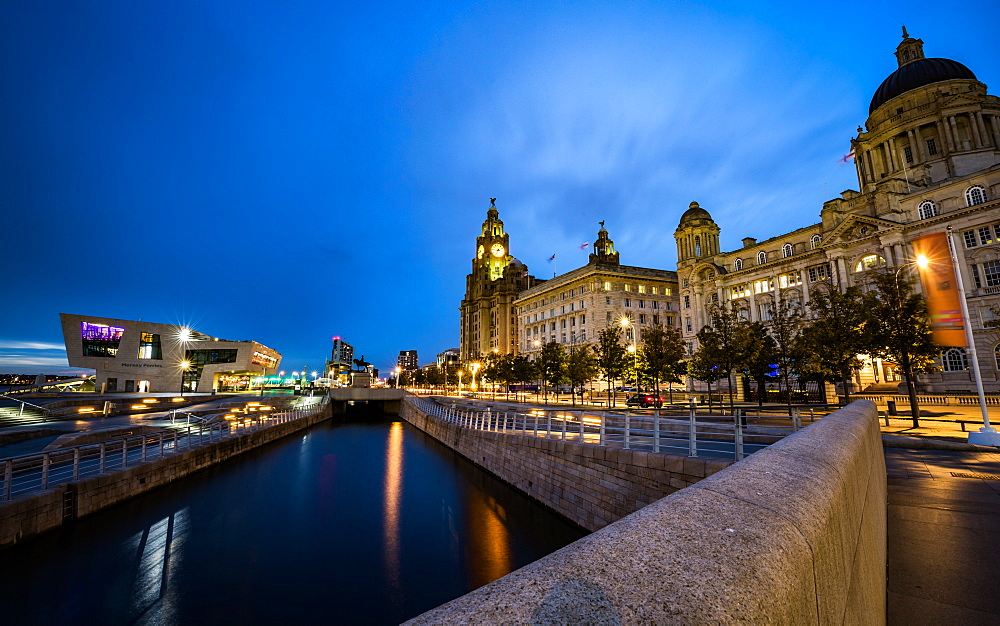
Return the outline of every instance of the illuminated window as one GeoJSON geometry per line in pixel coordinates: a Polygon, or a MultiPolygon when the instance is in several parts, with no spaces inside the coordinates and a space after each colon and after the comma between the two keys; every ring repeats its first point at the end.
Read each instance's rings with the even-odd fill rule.
{"type": "Polygon", "coordinates": [[[879,255],[875,254],[870,254],[861,258],[856,265],[855,272],[861,272],[870,270],[876,267],[884,266],[886,263],[885,259],[879,255]]]}
{"type": "Polygon", "coordinates": [[[658,294],[658,287],[654,286],[652,287],[651,288],[651,294],[656,295],[658,294]]]}
{"type": "Polygon", "coordinates": [[[141,337],[138,354],[138,359],[145,359],[162,360],[162,354],[160,338],[160,334],[145,333],[141,333],[141,337]]]}
{"type": "Polygon", "coordinates": [[[934,202],[929,200],[921,203],[918,207],[918,215],[919,219],[926,219],[938,215],[936,206],[934,202]]]}
{"type": "Polygon", "coordinates": [[[116,356],[124,328],[115,327],[106,325],[81,322],[81,332],[83,356],[90,356],[107,358],[116,356]]]}
{"type": "Polygon", "coordinates": [[[629,292],[631,292],[631,285],[629,284],[625,284],[624,287],[624,291],[629,292]]]}
{"type": "Polygon", "coordinates": [[[605,281],[604,284],[604,290],[606,291],[610,291],[611,289],[611,282],[607,281],[605,281]]]}
{"type": "Polygon", "coordinates": [[[639,285],[638,288],[638,293],[642,294],[646,293],[646,287],[643,285],[639,285]]]}
{"type": "Polygon", "coordinates": [[[967,206],[972,206],[986,202],[986,196],[985,189],[979,185],[974,185],[967,190],[965,195],[967,202],[967,206]]]}

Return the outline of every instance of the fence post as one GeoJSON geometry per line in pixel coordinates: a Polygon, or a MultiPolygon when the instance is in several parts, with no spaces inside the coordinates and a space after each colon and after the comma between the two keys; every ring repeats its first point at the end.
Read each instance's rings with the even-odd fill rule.
{"type": "Polygon", "coordinates": [[[533,419],[534,425],[533,424],[534,433],[534,437],[538,438],[538,426],[539,424],[538,413],[536,409],[533,413],[534,421],[533,419]]]}
{"type": "Polygon", "coordinates": [[[606,429],[606,413],[602,410],[600,420],[599,445],[603,446],[605,445],[606,429]]]}
{"type": "Polygon", "coordinates": [[[583,411],[579,411],[579,430],[580,442],[583,443],[585,436],[584,413],[583,411]]]}
{"type": "Polygon", "coordinates": [[[174,453],[178,453],[178,432],[174,430],[173,437],[173,449],[174,453]]]}
{"type": "Polygon", "coordinates": [[[141,462],[145,464],[147,457],[147,447],[148,439],[146,435],[142,435],[141,452],[141,462]]]}
{"type": "Polygon", "coordinates": [[[624,440],[623,445],[624,449],[630,449],[630,412],[626,410],[624,418],[624,440]]]}
{"type": "Polygon", "coordinates": [[[127,452],[128,444],[127,446],[128,439],[123,437],[122,442],[123,447],[122,454],[122,469],[125,469],[127,466],[127,452]]]}
{"type": "Polygon", "coordinates": [[[13,463],[10,459],[5,462],[4,475],[4,492],[3,499],[8,502],[12,496],[12,469],[13,463]]]}
{"type": "Polygon", "coordinates": [[[41,489],[48,489],[48,478],[50,462],[50,453],[44,453],[43,455],[41,473],[41,489]]]}
{"type": "Polygon", "coordinates": [[[75,481],[79,479],[80,471],[80,451],[78,447],[74,448],[73,469],[73,480],[75,481]]]}
{"type": "Polygon", "coordinates": [[[698,457],[697,449],[696,428],[696,416],[694,406],[692,401],[689,416],[689,457],[698,457]]]}
{"type": "Polygon", "coordinates": [[[100,445],[99,473],[103,475],[105,472],[106,445],[103,441],[100,445]]]}
{"type": "Polygon", "coordinates": [[[187,437],[188,447],[187,445],[188,450],[191,450],[192,446],[191,431],[191,427],[189,424],[187,427],[187,437]]]}
{"type": "Polygon", "coordinates": [[[546,431],[546,437],[547,439],[551,438],[551,434],[552,426],[551,412],[546,411],[547,422],[546,431]]]}
{"type": "Polygon", "coordinates": [[[159,433],[158,442],[158,450],[159,456],[161,459],[164,455],[163,442],[163,432],[159,433]]]}
{"type": "Polygon", "coordinates": [[[658,454],[659,450],[660,426],[660,419],[659,410],[657,409],[654,413],[653,420],[654,424],[653,445],[653,452],[658,454]]]}
{"type": "Polygon", "coordinates": [[[568,427],[568,419],[569,415],[566,413],[562,413],[562,428],[561,439],[566,440],[567,433],[568,427]]]}
{"type": "Polygon", "coordinates": [[[739,409],[734,411],[735,423],[735,429],[734,446],[735,460],[739,461],[744,458],[743,445],[743,434],[742,423],[739,409]]]}

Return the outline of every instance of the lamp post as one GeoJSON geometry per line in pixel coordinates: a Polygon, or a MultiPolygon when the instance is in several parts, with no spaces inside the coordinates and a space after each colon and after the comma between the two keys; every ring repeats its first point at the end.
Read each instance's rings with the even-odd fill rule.
{"type": "MultiPolygon", "coordinates": [[[[632,329],[633,331],[632,343],[625,349],[629,352],[633,354],[633,364],[635,375],[635,391],[638,392],[639,384],[638,380],[637,359],[637,349],[634,328],[632,321],[627,315],[623,315],[620,319],[620,324],[623,329],[632,329]]],[[[628,340],[627,331],[626,333],[626,340],[628,340]]]]}
{"type": "Polygon", "coordinates": [[[395,388],[398,389],[399,387],[400,378],[402,370],[402,368],[398,366],[397,366],[394,371],[395,375],[395,388]]]}
{"type": "Polygon", "coordinates": [[[475,377],[478,370],[481,366],[481,363],[475,362],[470,364],[471,376],[471,383],[470,388],[474,393],[477,389],[475,377]]]}
{"type": "Polygon", "coordinates": [[[461,395],[462,387],[462,380],[464,372],[464,371],[460,369],[460,370],[457,371],[458,381],[458,394],[461,395]]]}
{"type": "Polygon", "coordinates": [[[181,375],[180,395],[183,397],[185,383],[184,379],[186,372],[190,369],[191,365],[190,361],[185,360],[180,363],[181,375]]]}

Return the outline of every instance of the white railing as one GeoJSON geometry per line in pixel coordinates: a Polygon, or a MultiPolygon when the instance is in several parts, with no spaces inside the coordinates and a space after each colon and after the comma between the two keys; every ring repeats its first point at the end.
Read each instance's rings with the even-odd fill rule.
{"type": "Polygon", "coordinates": [[[595,445],[644,450],[655,452],[680,451],[691,457],[706,456],[740,459],[802,428],[802,417],[799,409],[793,407],[791,415],[773,415],[756,417],[788,419],[788,424],[747,426],[747,416],[737,409],[732,416],[698,415],[693,404],[689,409],[687,419],[661,416],[659,411],[644,413],[537,408],[533,409],[471,405],[465,402],[454,402],[447,405],[425,398],[409,397],[406,401],[429,417],[466,429],[580,442],[595,445]]]}
{"type": "Polygon", "coordinates": [[[302,407],[229,421],[180,425],[158,433],[137,435],[98,443],[70,447],[0,460],[3,470],[0,479],[0,501],[8,501],[29,493],[42,491],[57,485],[75,481],[85,477],[112,473],[143,463],[275,426],[309,417],[322,410],[326,404],[325,400],[302,407]]]}
{"type": "Polygon", "coordinates": [[[18,415],[19,418],[23,413],[25,406],[29,406],[40,412],[45,416],[51,415],[51,411],[43,406],[38,405],[5,395],[0,394],[0,398],[6,399],[20,404],[18,415]]]}

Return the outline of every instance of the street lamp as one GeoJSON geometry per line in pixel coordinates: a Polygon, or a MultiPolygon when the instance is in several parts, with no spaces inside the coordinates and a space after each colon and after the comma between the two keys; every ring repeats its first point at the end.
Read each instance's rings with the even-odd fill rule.
{"type": "Polygon", "coordinates": [[[394,371],[395,375],[395,388],[397,389],[399,388],[400,376],[402,371],[401,367],[397,366],[394,371]]]}
{"type": "Polygon", "coordinates": [[[638,392],[639,390],[639,378],[637,366],[637,346],[633,343],[626,348],[628,352],[633,354],[633,365],[635,376],[635,391],[638,392]]]}
{"type": "Polygon", "coordinates": [[[470,364],[471,374],[472,374],[471,381],[471,391],[475,392],[477,390],[475,378],[476,374],[481,366],[481,363],[475,362],[470,364]]]}
{"type": "Polygon", "coordinates": [[[463,370],[459,370],[457,371],[458,379],[458,392],[460,396],[461,394],[462,380],[464,372],[463,370]]]}
{"type": "Polygon", "coordinates": [[[191,363],[187,360],[183,360],[179,366],[181,370],[181,379],[180,394],[182,398],[183,396],[185,383],[184,378],[187,371],[191,368],[191,363]]]}

